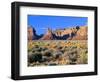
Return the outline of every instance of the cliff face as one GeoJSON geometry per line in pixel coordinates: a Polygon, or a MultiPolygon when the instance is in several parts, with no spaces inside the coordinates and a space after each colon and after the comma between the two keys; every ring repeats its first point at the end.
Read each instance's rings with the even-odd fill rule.
{"type": "Polygon", "coordinates": [[[32,40],[33,38],[33,28],[29,27],[28,28],[28,40],[32,40]]]}
{"type": "Polygon", "coordinates": [[[87,37],[88,33],[87,35],[88,27],[86,26],[77,27],[79,26],[71,28],[66,29],[68,28],[64,29],[61,29],[53,31],[52,30],[48,28],[47,32],[41,36],[37,35],[35,29],[31,27],[29,28],[28,29],[28,40],[40,40],[38,39],[43,40],[87,40],[88,39],[88,35],[87,37]]]}
{"type": "Polygon", "coordinates": [[[73,37],[72,40],[87,40],[88,38],[88,33],[87,35],[88,31],[88,27],[87,26],[83,26],[85,27],[82,27],[77,31],[76,36],[73,37]]]}
{"type": "Polygon", "coordinates": [[[53,40],[54,39],[53,36],[52,30],[48,28],[47,33],[46,31],[46,35],[45,33],[44,36],[40,39],[43,40],[53,40]]]}
{"type": "Polygon", "coordinates": [[[36,34],[36,30],[34,28],[30,27],[28,27],[28,40],[34,40],[38,39],[38,35],[36,34]]]}

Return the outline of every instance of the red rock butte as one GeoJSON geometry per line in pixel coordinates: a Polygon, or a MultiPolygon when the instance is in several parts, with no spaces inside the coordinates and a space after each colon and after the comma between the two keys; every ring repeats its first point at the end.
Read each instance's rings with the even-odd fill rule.
{"type": "Polygon", "coordinates": [[[78,25],[77,27],[67,28],[62,29],[58,29],[54,31],[51,30],[53,29],[48,28],[46,33],[44,34],[42,34],[44,35],[39,38],[38,35],[37,33],[36,35],[36,31],[35,28],[29,27],[28,28],[28,40],[87,40],[88,38],[88,27],[86,26],[81,26],[79,27],[78,25]]]}

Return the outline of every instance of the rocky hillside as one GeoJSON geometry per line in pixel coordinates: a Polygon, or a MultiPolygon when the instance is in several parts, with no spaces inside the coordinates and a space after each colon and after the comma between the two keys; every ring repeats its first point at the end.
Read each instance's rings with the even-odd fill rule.
{"type": "Polygon", "coordinates": [[[32,28],[30,25],[28,28],[28,40],[36,40],[40,39],[43,35],[37,35],[36,32],[35,28],[32,28]]]}
{"type": "Polygon", "coordinates": [[[28,27],[28,40],[87,40],[88,35],[87,37],[88,33],[87,35],[88,27],[86,26],[79,26],[81,27],[77,26],[76,27],[68,28],[60,29],[56,29],[58,30],[53,31],[49,28],[48,28],[46,33],[42,35],[38,35],[36,34],[36,30],[34,28],[30,27],[28,27]]]}
{"type": "Polygon", "coordinates": [[[47,31],[45,35],[44,33],[44,36],[40,39],[43,40],[53,40],[54,38],[52,31],[51,29],[50,31],[49,27],[47,31]]]}
{"type": "Polygon", "coordinates": [[[89,27],[86,26],[82,27],[78,30],[76,34],[72,39],[75,40],[87,40],[88,38],[88,28],[89,27]]]}

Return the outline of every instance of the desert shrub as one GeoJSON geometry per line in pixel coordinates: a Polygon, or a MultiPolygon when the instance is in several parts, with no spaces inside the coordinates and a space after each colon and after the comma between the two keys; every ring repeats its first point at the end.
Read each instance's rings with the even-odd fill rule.
{"type": "Polygon", "coordinates": [[[39,45],[34,45],[33,49],[35,46],[35,48],[39,48],[39,45]]]}
{"type": "Polygon", "coordinates": [[[48,50],[48,48],[43,47],[41,50],[43,51],[48,50]]]}
{"type": "Polygon", "coordinates": [[[88,49],[86,49],[85,52],[86,55],[88,53],[88,49]]]}
{"type": "Polygon", "coordinates": [[[57,49],[62,49],[64,47],[60,46],[57,46],[57,49]]]}
{"type": "Polygon", "coordinates": [[[40,52],[42,51],[42,47],[39,47],[37,51],[40,52]]]}
{"type": "Polygon", "coordinates": [[[83,63],[86,64],[87,64],[87,59],[88,61],[87,57],[88,58],[87,54],[84,54],[82,58],[83,58],[83,63]]]}
{"type": "Polygon", "coordinates": [[[75,62],[77,58],[77,56],[76,52],[72,52],[69,56],[69,59],[73,62],[75,62]]]}
{"type": "Polygon", "coordinates": [[[40,47],[36,48],[38,47],[34,47],[32,50],[33,54],[35,51],[40,52],[42,51],[42,48],[40,47]]]}
{"type": "Polygon", "coordinates": [[[33,45],[29,44],[31,45],[28,44],[28,64],[29,66],[48,65],[46,66],[51,65],[49,66],[56,65],[61,65],[76,64],[83,64],[87,63],[88,57],[87,58],[88,50],[86,42],[82,41],[83,42],[79,41],[69,41],[65,40],[67,41],[44,41],[46,42],[42,41],[35,41],[31,42],[32,44],[33,45]]]}
{"type": "Polygon", "coordinates": [[[59,51],[60,52],[55,52],[53,56],[57,59],[57,58],[61,57],[63,53],[59,51]]]}
{"type": "Polygon", "coordinates": [[[29,63],[36,62],[38,61],[39,63],[42,59],[42,54],[38,52],[36,52],[30,55],[28,55],[28,57],[29,63]]]}
{"type": "Polygon", "coordinates": [[[32,63],[34,60],[32,58],[32,54],[30,55],[28,55],[28,63],[32,63]]]}
{"type": "Polygon", "coordinates": [[[42,62],[45,62],[49,60],[50,59],[46,56],[42,56],[42,62]]]}
{"type": "Polygon", "coordinates": [[[69,52],[68,55],[70,63],[71,64],[76,64],[76,62],[79,56],[77,50],[73,50],[69,52]]]}
{"type": "Polygon", "coordinates": [[[71,49],[77,49],[77,46],[72,46],[71,49]]]}
{"type": "Polygon", "coordinates": [[[80,57],[78,60],[78,63],[81,64],[87,64],[88,62],[88,58],[87,51],[83,51],[85,52],[81,52],[80,57]]]}
{"type": "Polygon", "coordinates": [[[66,51],[63,49],[59,50],[63,53],[62,54],[66,51]]]}
{"type": "Polygon", "coordinates": [[[52,52],[49,50],[45,50],[47,51],[44,51],[43,55],[48,57],[52,56],[52,52]]]}

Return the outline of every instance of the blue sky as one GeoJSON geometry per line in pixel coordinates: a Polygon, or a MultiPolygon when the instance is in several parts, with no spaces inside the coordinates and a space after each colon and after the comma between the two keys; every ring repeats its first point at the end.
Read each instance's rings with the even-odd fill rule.
{"type": "Polygon", "coordinates": [[[51,28],[53,30],[67,28],[74,27],[78,25],[78,26],[82,26],[87,25],[88,19],[87,17],[79,17],[65,16],[54,16],[40,15],[28,15],[28,26],[31,26],[35,28],[36,32],[38,35],[43,34],[46,32],[47,28],[51,28]]]}

